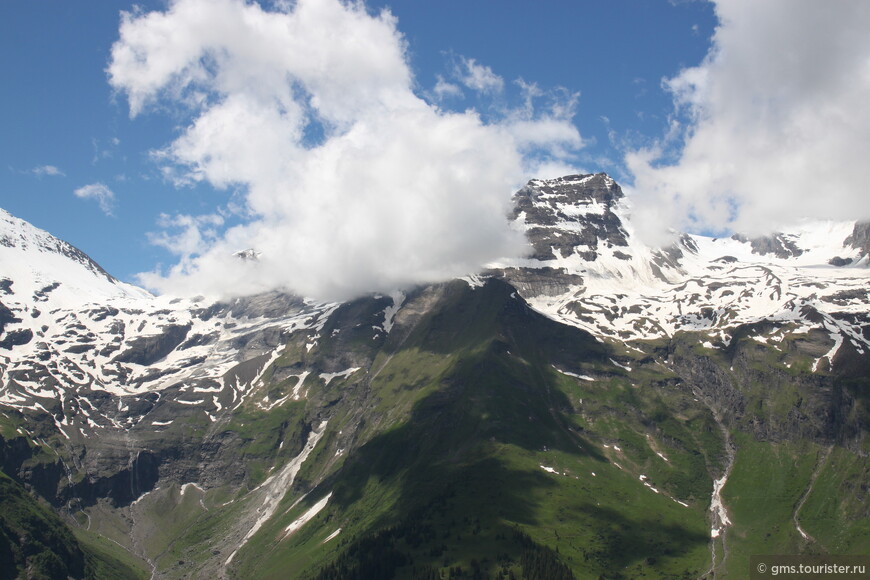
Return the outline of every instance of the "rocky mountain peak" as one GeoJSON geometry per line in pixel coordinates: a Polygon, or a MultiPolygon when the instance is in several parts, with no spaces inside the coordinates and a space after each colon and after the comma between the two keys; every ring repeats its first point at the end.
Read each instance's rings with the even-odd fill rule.
{"type": "Polygon", "coordinates": [[[852,234],[847,237],[844,241],[844,246],[851,246],[861,250],[861,256],[867,256],[870,252],[870,222],[857,222],[854,227],[852,234]]]}
{"type": "Polygon", "coordinates": [[[625,196],[617,183],[605,173],[572,175],[551,179],[531,179],[526,186],[514,195],[515,215],[522,211],[535,207],[548,206],[554,209],[561,205],[581,206],[585,205],[600,204],[610,208],[618,200],[625,196]]]}
{"type": "Polygon", "coordinates": [[[599,244],[624,247],[628,245],[627,236],[620,219],[614,211],[624,195],[618,184],[605,173],[598,174],[576,175],[544,180],[532,180],[514,196],[513,218],[526,227],[527,236],[534,249],[531,258],[543,261],[554,260],[558,255],[565,259],[576,252],[589,262],[597,258],[599,244]]]}
{"type": "Polygon", "coordinates": [[[262,254],[263,253],[259,252],[252,248],[247,249],[238,251],[232,254],[233,256],[243,261],[248,262],[250,261],[253,262],[259,261],[259,259],[262,254]]]}

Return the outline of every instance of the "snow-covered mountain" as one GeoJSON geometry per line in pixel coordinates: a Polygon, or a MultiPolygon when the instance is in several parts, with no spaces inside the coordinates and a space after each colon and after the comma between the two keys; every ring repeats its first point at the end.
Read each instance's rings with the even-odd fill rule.
{"type": "Polygon", "coordinates": [[[15,408],[47,411],[56,418],[58,430],[65,435],[106,427],[130,428],[152,409],[155,398],[144,394],[172,387],[172,400],[181,405],[196,405],[208,400],[211,409],[240,404],[246,394],[240,378],[234,384],[224,375],[242,361],[261,358],[260,367],[278,347],[279,333],[318,327],[333,305],[316,304],[284,295],[263,296],[237,300],[230,304],[205,304],[198,300],[154,296],[144,290],[118,281],[77,248],[0,209],[0,371],[0,403],[15,408]],[[106,408],[105,392],[121,398],[106,408]],[[225,386],[230,393],[230,401],[219,400],[225,386]]]}
{"type": "Polygon", "coordinates": [[[5,302],[25,307],[35,303],[50,303],[53,308],[77,308],[89,302],[100,303],[108,299],[127,298],[135,299],[150,296],[146,291],[118,281],[106,272],[88,256],[73,246],[0,209],[0,284],[5,302]]]}
{"type": "MultiPolygon", "coordinates": [[[[748,556],[761,541],[774,554],[808,545],[859,552],[866,549],[868,446],[865,394],[870,367],[870,225],[814,222],[766,238],[682,236],[669,248],[649,248],[633,231],[630,202],[610,176],[597,174],[532,181],[515,195],[513,219],[529,238],[531,253],[458,280],[340,303],[319,303],[278,292],[220,302],[153,295],[114,279],[77,248],[0,211],[0,470],[52,503],[68,523],[108,537],[154,578],[211,577],[286,577],[288,562],[312,578],[339,578],[343,570],[385,579],[384,561],[404,569],[407,577],[438,577],[476,561],[485,575],[523,572],[534,563],[552,574],[596,577],[618,568],[625,577],[742,576],[748,556]],[[776,478],[763,470],[773,464],[797,483],[774,491],[785,510],[771,527],[746,516],[758,512],[738,490],[766,488],[776,478]],[[825,489],[851,490],[831,508],[825,489]]],[[[244,249],[239,260],[257,260],[258,252],[244,249]]]]}
{"type": "Polygon", "coordinates": [[[752,240],[740,235],[719,239],[683,233],[672,247],[657,249],[646,246],[635,234],[631,224],[631,208],[618,185],[606,174],[570,176],[551,180],[533,180],[515,196],[515,219],[523,226],[535,250],[531,258],[500,264],[505,276],[516,282],[524,297],[537,310],[561,322],[585,329],[600,338],[627,341],[669,337],[680,331],[700,331],[708,334],[710,346],[727,346],[736,327],[767,320],[772,326],[759,340],[780,343],[784,333],[806,333],[816,328],[828,334],[831,348],[816,360],[816,364],[830,364],[844,343],[862,354],[870,347],[870,267],[866,239],[867,224],[851,222],[808,222],[798,229],[752,240]]]}
{"type": "MultiPolygon", "coordinates": [[[[726,348],[736,327],[765,321],[769,326],[755,337],[777,348],[786,334],[826,333],[828,347],[817,356],[813,367],[830,366],[843,346],[862,355],[870,348],[870,274],[868,250],[859,243],[867,224],[812,222],[795,231],[752,240],[739,236],[716,239],[686,233],[669,249],[648,248],[635,234],[631,225],[631,209],[620,188],[607,174],[594,174],[532,181],[514,196],[514,218],[524,229],[533,249],[529,258],[499,264],[484,276],[504,276],[536,310],[561,323],[579,327],[604,340],[632,341],[669,337],[680,331],[703,331],[708,347],[726,348]]],[[[80,250],[3,211],[0,215],[0,343],[0,404],[53,411],[62,432],[111,425],[119,429],[136,424],[153,406],[141,397],[170,388],[177,405],[206,405],[207,413],[242,404],[257,381],[257,371],[243,380],[230,371],[250,359],[262,372],[284,347],[279,335],[310,329],[312,345],[335,304],[320,304],[276,293],[219,304],[154,295],[113,278],[80,250]],[[123,401],[112,412],[98,411],[92,394],[102,392],[134,399],[142,416],[130,411],[123,401]]],[[[400,294],[385,308],[383,333],[389,331],[392,313],[402,304],[400,294]]],[[[161,424],[169,420],[163,413],[150,417],[161,424]]]]}

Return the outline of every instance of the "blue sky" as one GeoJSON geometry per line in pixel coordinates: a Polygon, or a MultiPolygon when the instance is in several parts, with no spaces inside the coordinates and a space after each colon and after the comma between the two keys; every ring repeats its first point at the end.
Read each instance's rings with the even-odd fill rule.
{"type": "MultiPolygon", "coordinates": [[[[564,168],[607,172],[630,186],[633,182],[654,208],[670,208],[664,218],[651,209],[652,220],[707,231],[756,227],[778,213],[786,193],[759,196],[755,183],[773,192],[775,182],[756,177],[748,185],[734,176],[753,173],[748,155],[729,164],[727,171],[712,162],[722,156],[710,143],[759,143],[759,152],[773,150],[768,143],[807,125],[802,115],[817,98],[805,77],[826,70],[825,87],[855,86],[855,71],[866,65],[868,51],[863,41],[846,48],[800,35],[802,28],[866,37],[866,2],[842,2],[832,17],[813,14],[812,2],[771,1],[766,8],[755,11],[746,0],[499,1],[368,0],[365,15],[332,0],[302,0],[312,7],[309,24],[323,25],[323,36],[311,35],[309,46],[339,27],[373,45],[370,60],[384,62],[334,74],[307,69],[305,64],[272,62],[269,51],[295,46],[292,38],[275,38],[260,47],[258,35],[227,28],[230,40],[215,53],[207,56],[216,41],[196,27],[196,7],[200,0],[177,1],[177,11],[164,2],[68,2],[59,0],[0,2],[0,56],[5,77],[0,95],[0,206],[83,249],[123,281],[146,283],[157,290],[194,290],[195,285],[177,282],[224,271],[200,258],[226,254],[233,244],[256,243],[279,254],[317,254],[309,260],[290,260],[286,268],[299,274],[263,284],[293,286],[295,278],[330,277],[324,271],[353,269],[357,250],[383,254],[389,264],[361,264],[352,285],[333,279],[337,292],[387,289],[390,286],[452,274],[435,262],[455,262],[470,246],[496,252],[511,246],[500,226],[423,258],[422,252],[391,255],[387,249],[404,244],[401,232],[418,229],[438,238],[475,216],[457,213],[452,204],[471,199],[472,186],[457,184],[467,168],[445,170],[452,177],[436,186],[470,190],[443,204],[454,224],[389,228],[389,236],[371,236],[367,228],[335,216],[349,206],[349,184],[363,183],[358,200],[384,208],[394,224],[427,204],[441,203],[430,191],[420,191],[418,205],[401,205],[416,192],[408,175],[395,180],[404,193],[395,198],[377,192],[391,186],[380,177],[344,174],[316,188],[299,167],[377,166],[390,173],[389,155],[342,157],[361,138],[367,152],[378,145],[422,136],[405,135],[398,119],[419,114],[421,134],[467,136],[472,151],[506,139],[513,145],[477,160],[492,170],[481,178],[480,212],[511,191],[498,192],[538,168],[543,172],[564,168]],[[234,152],[203,141],[208,121],[275,114],[288,124],[267,137],[288,148],[286,155],[274,155],[275,176],[254,130],[218,135],[256,159],[238,160],[234,152]],[[188,78],[159,77],[156,66],[119,57],[112,47],[161,54],[151,36],[168,29],[173,43],[189,32],[191,43],[202,42],[189,62],[162,56],[188,78]],[[254,84],[271,85],[271,77],[256,76],[260,62],[282,74],[299,75],[294,86],[272,92],[227,87],[231,79],[249,73],[254,84]],[[332,223],[346,240],[321,253],[307,244],[332,223]],[[238,103],[274,99],[283,103],[276,110],[244,109],[238,103]],[[353,92],[369,86],[380,95],[359,108],[353,92]],[[753,109],[758,102],[779,106],[781,121],[753,109]],[[792,71],[777,59],[817,55],[792,71]],[[406,280],[395,262],[419,263],[419,272],[406,280]],[[757,82],[757,94],[742,85],[744,79],[760,79],[766,69],[780,71],[757,82]],[[130,11],[127,35],[122,38],[120,11],[130,11]],[[294,127],[304,127],[305,137],[293,142],[294,127]],[[295,239],[281,239],[280,231],[298,232],[295,239]],[[786,9],[795,24],[781,24],[786,9]],[[131,117],[134,95],[143,97],[131,117]],[[348,93],[340,104],[335,91],[348,93]],[[394,19],[378,16],[386,8],[394,19]]],[[[293,2],[252,4],[238,0],[199,4],[217,26],[234,26],[231,14],[245,14],[262,23],[276,22],[297,9],[293,2]]],[[[827,171],[837,172],[845,150],[865,144],[867,123],[842,127],[843,140],[837,139],[838,126],[806,130],[833,134],[827,171]]],[[[440,141],[417,143],[430,157],[435,174],[457,157],[456,152],[440,141]]],[[[864,79],[841,102],[833,99],[831,120],[868,96],[864,79]]],[[[355,55],[325,46],[317,55],[340,70],[342,55],[355,55]]],[[[788,168],[798,163],[775,150],[763,161],[788,168]]],[[[397,175],[418,161],[396,151],[397,175]]],[[[860,172],[836,186],[851,192],[865,174],[860,172]]]]}

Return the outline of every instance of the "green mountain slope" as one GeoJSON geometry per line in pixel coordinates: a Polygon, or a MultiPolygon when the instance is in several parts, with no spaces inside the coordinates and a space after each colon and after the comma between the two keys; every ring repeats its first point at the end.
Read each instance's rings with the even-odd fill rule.
{"type": "MultiPolygon", "coordinates": [[[[369,396],[380,429],[308,496],[313,499],[269,523],[241,552],[236,577],[280,577],[292,569],[304,577],[341,577],[356,570],[364,577],[419,577],[425,570],[458,569],[487,578],[503,573],[531,577],[530,557],[562,565],[580,575],[644,568],[656,577],[697,573],[706,565],[708,532],[704,514],[710,478],[695,475],[700,463],[691,456],[719,456],[722,442],[714,437],[693,436],[692,427],[676,426],[689,445],[673,458],[681,464],[671,467],[647,449],[644,419],[664,404],[658,395],[628,381],[624,371],[609,360],[613,350],[584,332],[560,325],[530,310],[507,283],[492,281],[477,291],[460,282],[446,288],[438,301],[406,334],[397,333],[376,356],[369,396]],[[330,492],[330,502],[301,531],[282,539],[282,532],[303,510],[330,492]],[[637,441],[644,448],[625,452],[624,466],[602,444],[616,440],[637,441]],[[606,406],[601,422],[584,420],[588,407],[606,406]],[[666,487],[658,493],[643,485],[638,476],[647,474],[666,487]],[[595,375],[596,381],[581,380],[565,373],[595,375]],[[390,561],[391,571],[371,568],[390,561]],[[680,505],[673,493],[693,504],[680,505]],[[340,535],[324,543],[340,527],[340,535]]],[[[699,425],[712,423],[709,412],[685,395],[677,394],[699,425]]]]}
{"type": "Polygon", "coordinates": [[[21,578],[49,580],[59,578],[95,579],[100,578],[137,579],[148,577],[122,550],[84,532],[75,533],[48,507],[32,496],[19,484],[0,471],[0,578],[7,579],[21,578]]]}
{"type": "MultiPolygon", "coordinates": [[[[175,420],[158,428],[144,424],[99,441],[67,441],[53,431],[54,418],[42,412],[0,414],[2,469],[49,499],[76,536],[14,482],[2,502],[38,507],[54,540],[30,538],[23,543],[76,565],[71,577],[122,578],[152,569],[155,578],[653,578],[746,577],[749,555],[757,553],[867,553],[870,549],[868,501],[868,383],[863,373],[865,357],[854,352],[837,373],[810,369],[821,339],[794,331],[775,350],[754,339],[764,328],[739,328],[727,348],[712,348],[709,337],[696,332],[628,344],[602,340],[534,312],[508,282],[492,278],[479,287],[460,281],[420,288],[406,296],[385,330],[390,297],[369,297],[335,307],[322,327],[282,333],[278,354],[245,361],[227,373],[226,382],[252,381],[243,401],[224,398],[218,411],[176,404],[175,420]],[[729,523],[719,522],[710,507],[720,501],[729,523]],[[118,464],[117,449],[127,450],[129,462],[118,464]]],[[[22,545],[22,527],[17,534],[8,544],[22,545]]],[[[14,554],[16,571],[29,565],[14,554]]]]}

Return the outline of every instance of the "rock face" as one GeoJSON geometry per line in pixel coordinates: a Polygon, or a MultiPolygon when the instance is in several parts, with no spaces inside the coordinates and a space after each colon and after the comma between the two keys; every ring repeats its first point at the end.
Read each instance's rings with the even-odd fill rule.
{"type": "Polygon", "coordinates": [[[535,308],[558,320],[584,328],[596,335],[622,340],[668,337],[679,331],[702,331],[725,343],[733,327],[766,319],[787,321],[806,330],[827,320],[823,328],[832,329],[832,340],[839,344],[838,334],[857,349],[869,348],[862,335],[860,317],[867,305],[860,299],[849,302],[832,297],[859,290],[867,282],[867,259],[861,248],[862,224],[811,224],[798,231],[751,239],[738,235],[726,240],[683,234],[670,248],[649,248],[632,234],[630,210],[618,185],[605,174],[571,176],[552,180],[533,180],[515,196],[514,219],[524,228],[535,250],[527,259],[506,262],[496,271],[510,281],[535,308]],[[818,320],[808,320],[802,312],[818,309],[818,301],[823,301],[818,320]],[[835,271],[832,267],[848,267],[848,276],[835,271]]]}
{"type": "Polygon", "coordinates": [[[860,222],[856,223],[852,232],[844,241],[844,246],[850,246],[859,249],[862,256],[866,256],[870,255],[870,222],[860,222]]]}
{"type": "MultiPolygon", "coordinates": [[[[498,264],[480,276],[326,305],[276,292],[220,303],[153,296],[115,281],[39,229],[7,217],[0,254],[4,275],[0,290],[0,468],[16,486],[44,499],[70,525],[89,530],[71,551],[129,578],[137,567],[153,577],[282,578],[289,568],[309,577],[440,577],[462,569],[470,574],[552,577],[553,570],[591,578],[622,569],[625,577],[740,576],[757,545],[801,546],[807,529],[818,544],[860,554],[870,549],[861,527],[870,515],[866,393],[870,385],[870,272],[860,226],[831,223],[780,234],[766,241],[682,235],[669,249],[649,248],[634,236],[627,201],[612,178],[601,174],[532,181],[515,196],[514,218],[534,247],[531,256],[498,264]],[[787,476],[791,484],[771,492],[776,525],[761,526],[750,518],[757,493],[787,476]],[[91,534],[102,534],[127,551],[123,562],[111,561],[91,534]],[[848,490],[831,501],[827,489],[848,490]]],[[[78,565],[68,576],[94,575],[78,565]]]]}
{"type": "MultiPolygon", "coordinates": [[[[113,361],[131,363],[144,366],[150,366],[161,360],[176,349],[186,339],[192,325],[170,325],[162,328],[160,334],[142,337],[137,337],[129,341],[127,350],[117,355],[113,361]]],[[[208,344],[201,335],[194,343],[187,343],[188,348],[199,345],[208,344]]]]}
{"type": "Polygon", "coordinates": [[[595,261],[599,244],[623,247],[627,245],[626,234],[619,219],[613,212],[616,203],[624,197],[620,187],[606,174],[574,175],[552,180],[534,180],[514,195],[513,218],[527,224],[527,236],[534,249],[532,258],[543,261],[553,260],[556,254],[566,258],[577,250],[587,261],[595,261]]]}
{"type": "Polygon", "coordinates": [[[795,242],[796,236],[789,236],[779,233],[770,236],[758,237],[750,239],[745,236],[735,234],[731,239],[744,243],[749,243],[753,253],[762,255],[773,254],[778,258],[785,259],[793,257],[797,257],[803,254],[803,250],[799,248],[795,242]]]}

